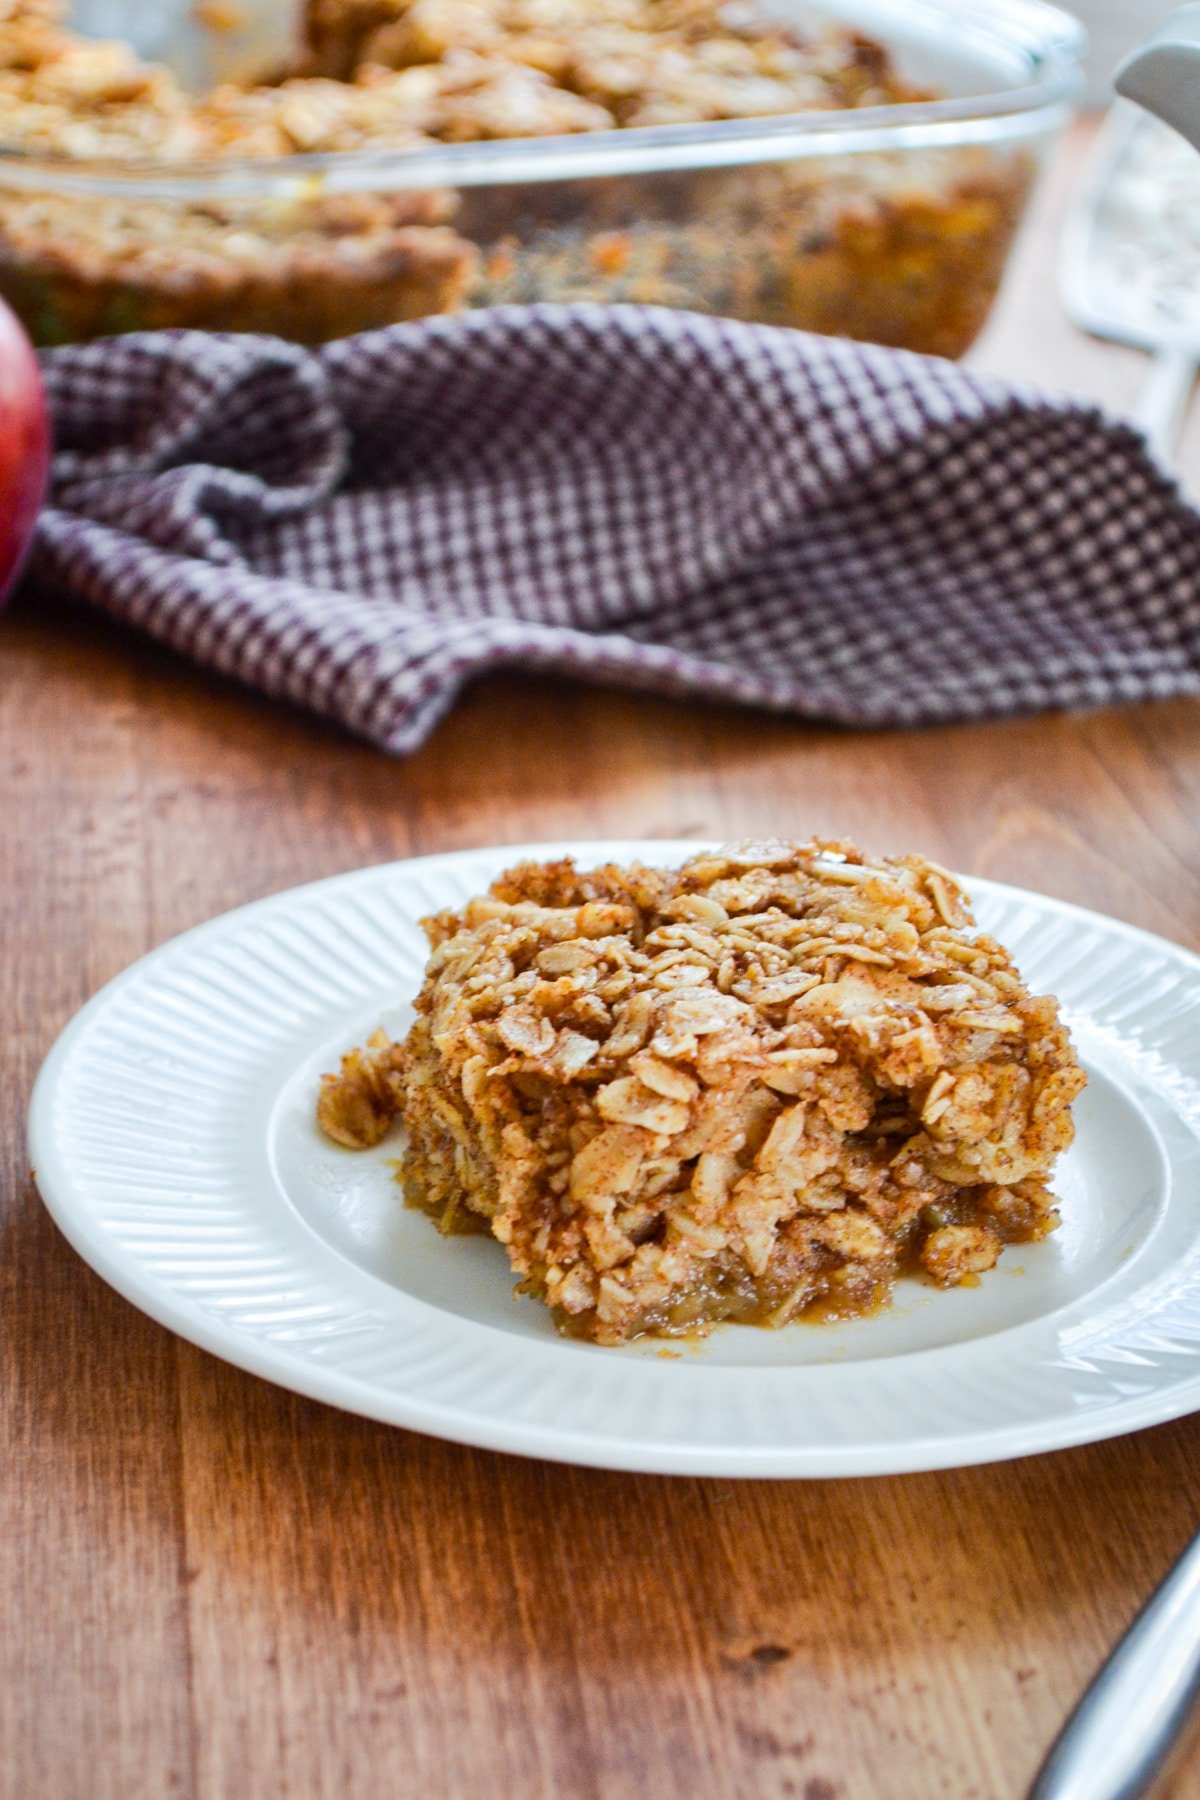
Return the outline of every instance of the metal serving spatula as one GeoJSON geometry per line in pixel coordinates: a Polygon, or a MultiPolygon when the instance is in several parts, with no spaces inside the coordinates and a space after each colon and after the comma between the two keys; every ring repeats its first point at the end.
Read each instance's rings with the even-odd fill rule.
{"type": "MultiPolygon", "coordinates": [[[[1200,112],[1200,5],[1190,5],[1176,14],[1117,71],[1117,91],[1158,116],[1150,119],[1130,108],[1115,111],[1102,133],[1066,249],[1062,281],[1070,311],[1087,330],[1152,350],[1156,361],[1140,405],[1140,420],[1153,448],[1165,454],[1173,447],[1200,360],[1200,112]]],[[[1051,1751],[1029,1794],[1029,1800],[1137,1800],[1148,1794],[1200,1695],[1200,1541],[1198,1536],[1151,1598],[1087,1690],[1051,1751]]]]}
{"type": "Polygon", "coordinates": [[[1180,11],[1118,70],[1116,89],[1158,117],[1121,103],[1113,109],[1097,141],[1063,243],[1061,283],[1065,305],[1076,322],[1091,333],[1152,352],[1154,364],[1134,415],[1153,449],[1165,458],[1173,452],[1200,360],[1200,160],[1193,146],[1200,147],[1200,4],[1180,11]]]}
{"type": "Polygon", "coordinates": [[[186,90],[199,94],[227,81],[245,82],[269,76],[286,67],[300,39],[299,0],[70,0],[67,19],[72,29],[86,37],[121,40],[131,45],[141,59],[165,64],[186,90]]]}

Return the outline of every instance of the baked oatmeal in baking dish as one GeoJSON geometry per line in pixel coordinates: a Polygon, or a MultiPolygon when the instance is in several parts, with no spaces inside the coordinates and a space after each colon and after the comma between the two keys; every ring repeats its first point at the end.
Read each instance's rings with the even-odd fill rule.
{"type": "Polygon", "coordinates": [[[846,842],[738,844],[692,856],[677,869],[524,862],[500,877],[486,895],[425,921],[432,948],[411,1031],[401,1044],[379,1035],[324,1079],[317,1115],[326,1134],[350,1148],[379,1143],[397,1117],[407,1134],[400,1170],[407,1202],[429,1212],[442,1230],[487,1229],[505,1246],[522,1290],[546,1302],[563,1332],[612,1346],[641,1335],[701,1332],[724,1320],[777,1327],[800,1316],[832,1318],[880,1307],[900,1273],[919,1269],[939,1285],[972,1284],[1008,1244],[1042,1238],[1057,1222],[1048,1177],[1073,1134],[1070,1104],[1086,1083],[1053,997],[1031,995],[1005,948],[976,929],[963,893],[948,873],[917,856],[870,859],[846,842]]]}
{"type": "Polygon", "coordinates": [[[542,179],[542,164],[492,179],[404,179],[417,152],[513,139],[567,144],[604,134],[916,106],[930,95],[903,77],[883,45],[849,28],[800,29],[753,0],[309,0],[293,65],[255,83],[189,96],[166,69],[139,61],[125,45],[84,40],[66,28],[54,0],[0,0],[0,289],[41,344],[164,325],[264,331],[312,342],[423,314],[509,301],[598,299],[658,303],[855,336],[955,356],[968,346],[988,311],[1032,176],[1031,139],[908,149],[901,153],[783,156],[768,146],[696,152],[641,168],[542,179]]]}

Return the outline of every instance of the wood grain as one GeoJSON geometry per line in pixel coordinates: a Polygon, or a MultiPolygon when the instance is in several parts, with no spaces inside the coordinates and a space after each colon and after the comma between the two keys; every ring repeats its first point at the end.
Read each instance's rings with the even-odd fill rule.
{"type": "MultiPolygon", "coordinates": [[[[473,1452],[354,1419],[272,1388],[176,1341],[106,1289],[55,1233],[28,1179],[21,1122],[33,1074],[55,1033],[91,991],[143,950],[218,910],[321,874],[404,853],[534,837],[832,831],[1048,890],[1200,946],[1200,737],[1192,704],[907,734],[852,735],[712,706],[675,704],[528,678],[478,684],[420,754],[398,763],[192,669],[105,623],[25,595],[0,626],[0,1014],[4,1027],[0,1257],[0,1795],[17,1797],[272,1796],[792,1797],[796,1800],[1016,1800],[1081,1686],[1200,1517],[1200,1423],[1192,1419],[1110,1444],[993,1468],[881,1481],[797,1484],[626,1478],[473,1452]]],[[[1056,169],[977,365],[1060,382],[1126,405],[1139,377],[1139,358],[1079,340],[1058,314],[1045,272],[1078,141],[1056,169]]],[[[1162,1791],[1175,1800],[1200,1793],[1200,1756],[1193,1747],[1162,1791]]]]}

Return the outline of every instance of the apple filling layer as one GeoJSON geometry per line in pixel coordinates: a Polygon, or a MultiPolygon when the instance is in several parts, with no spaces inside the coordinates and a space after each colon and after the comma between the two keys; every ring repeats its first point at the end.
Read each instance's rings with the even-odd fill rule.
{"type": "Polygon", "coordinates": [[[398,1113],[407,1134],[401,1174],[406,1196],[449,1232],[481,1221],[506,1248],[523,1290],[547,1302],[562,1330],[606,1344],[706,1329],[722,1319],[778,1326],[797,1316],[833,1317],[880,1306],[900,1270],[917,1266],[943,1286],[971,1280],[993,1265],[1005,1243],[1041,1238],[1057,1222],[1047,1177],[1072,1135],[1070,1104],[1085,1082],[1053,998],[1031,996],[1003,946],[976,931],[961,891],[944,871],[916,856],[870,860],[845,842],[768,843],[697,854],[676,870],[610,866],[582,873],[569,862],[518,865],[481,897],[425,922],[433,946],[411,1031],[400,1045],[379,1036],[325,1080],[317,1112],[327,1134],[356,1148],[379,1141],[398,1113]]]}

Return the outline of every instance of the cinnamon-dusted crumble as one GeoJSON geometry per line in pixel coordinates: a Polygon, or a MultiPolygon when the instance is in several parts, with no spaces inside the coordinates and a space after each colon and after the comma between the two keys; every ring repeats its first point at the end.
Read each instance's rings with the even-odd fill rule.
{"type": "Polygon", "coordinates": [[[807,1312],[832,1317],[880,1306],[899,1272],[917,1266],[942,1285],[973,1281],[1010,1243],[1042,1238],[1056,1223],[1049,1171],[1073,1137],[1070,1103],[1086,1083],[1053,998],[1030,995],[1005,948],[976,930],[961,890],[946,872],[916,856],[870,859],[845,842],[739,844],[693,856],[678,870],[610,866],[582,873],[570,861],[517,865],[480,898],[426,921],[432,949],[411,1032],[401,1045],[380,1036],[325,1080],[317,1114],[327,1134],[352,1147],[378,1142],[398,1114],[408,1135],[401,1170],[406,1197],[451,1231],[474,1215],[505,1245],[523,1290],[545,1300],[563,1331],[613,1345],[645,1333],[703,1332],[722,1319],[776,1326],[807,1312]]]}
{"type": "Polygon", "coordinates": [[[807,35],[746,0],[308,0],[294,65],[261,82],[189,97],[165,68],[140,62],[126,46],[81,39],[62,24],[55,0],[0,0],[0,148],[112,175],[109,192],[73,193],[53,168],[44,187],[0,182],[0,288],[40,343],[164,325],[274,331],[310,342],[425,313],[513,300],[623,300],[677,305],[958,355],[983,322],[1033,173],[1028,156],[971,147],[599,177],[404,191],[398,159],[395,186],[364,178],[362,192],[332,194],[319,173],[280,190],[259,173],[248,177],[245,198],[175,199],[121,194],[120,172],[168,173],[313,155],[564,135],[902,103],[929,97],[901,77],[883,46],[847,29],[807,35]]]}

